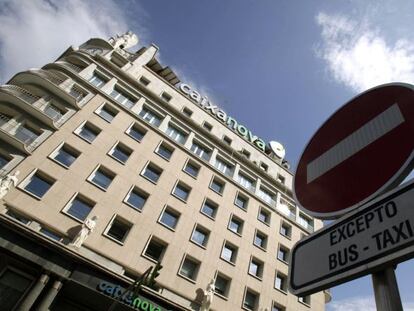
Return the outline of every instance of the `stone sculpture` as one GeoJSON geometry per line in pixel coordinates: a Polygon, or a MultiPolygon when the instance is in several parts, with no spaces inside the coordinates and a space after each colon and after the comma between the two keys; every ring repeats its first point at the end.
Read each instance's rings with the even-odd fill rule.
{"type": "Polygon", "coordinates": [[[206,290],[204,290],[204,294],[202,302],[200,309],[200,311],[208,311],[210,310],[210,306],[212,302],[214,296],[215,288],[215,284],[214,286],[215,281],[213,278],[208,284],[206,288],[206,290]]]}
{"type": "Polygon", "coordinates": [[[82,227],[74,238],[70,245],[79,249],[94,229],[97,223],[98,217],[96,216],[91,217],[93,218],[88,218],[82,225],[82,227]]]}
{"type": "Polygon", "coordinates": [[[114,48],[127,49],[131,47],[136,45],[138,42],[138,38],[135,34],[130,31],[129,31],[124,34],[120,35],[117,34],[115,37],[110,37],[109,42],[114,48]]]}
{"type": "Polygon", "coordinates": [[[9,174],[1,178],[0,179],[0,199],[2,199],[9,191],[12,186],[16,187],[18,180],[17,176],[21,173],[18,170],[13,173],[14,174],[9,174]]]}

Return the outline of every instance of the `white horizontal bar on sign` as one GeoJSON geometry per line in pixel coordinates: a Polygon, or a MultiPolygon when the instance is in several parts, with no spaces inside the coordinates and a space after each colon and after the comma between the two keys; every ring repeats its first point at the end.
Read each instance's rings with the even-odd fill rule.
{"type": "Polygon", "coordinates": [[[396,103],[390,107],[335,145],[307,165],[307,182],[308,184],[332,169],[344,161],[392,130],[399,125],[404,122],[404,118],[399,108],[397,103],[396,103]]]}

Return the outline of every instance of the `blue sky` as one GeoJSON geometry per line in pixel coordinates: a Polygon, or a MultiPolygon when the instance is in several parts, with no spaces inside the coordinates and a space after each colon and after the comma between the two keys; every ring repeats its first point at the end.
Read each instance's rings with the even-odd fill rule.
{"type": "MultiPolygon", "coordinates": [[[[250,128],[255,134],[267,140],[277,140],[285,146],[288,160],[294,168],[306,143],[323,121],[342,105],[361,91],[379,84],[394,81],[402,81],[414,84],[414,2],[376,0],[331,1],[221,0],[197,1],[185,0],[117,1],[108,0],[83,2],[76,0],[56,0],[16,1],[0,0],[0,81],[5,82],[17,71],[40,66],[55,58],[70,45],[78,45],[91,37],[107,37],[130,29],[140,37],[140,45],[157,44],[160,48],[159,58],[163,64],[172,67],[182,80],[191,85],[250,128]]],[[[374,310],[371,279],[367,277],[333,288],[334,301],[326,309],[333,311],[374,310]]],[[[414,298],[411,287],[411,279],[414,274],[414,263],[409,261],[398,266],[397,277],[406,310],[414,310],[414,298]]]]}

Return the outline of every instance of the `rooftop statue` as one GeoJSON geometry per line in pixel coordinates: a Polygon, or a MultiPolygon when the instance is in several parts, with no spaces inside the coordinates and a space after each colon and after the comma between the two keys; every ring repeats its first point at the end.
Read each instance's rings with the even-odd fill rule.
{"type": "Polygon", "coordinates": [[[0,177],[0,199],[1,199],[8,193],[12,186],[16,187],[18,180],[17,176],[18,176],[20,172],[18,170],[13,173],[14,174],[9,174],[3,177],[0,177]]]}
{"type": "Polygon", "coordinates": [[[109,39],[109,42],[114,48],[127,49],[134,46],[139,43],[138,42],[138,36],[130,31],[127,32],[121,35],[116,34],[116,36],[109,39]]]}

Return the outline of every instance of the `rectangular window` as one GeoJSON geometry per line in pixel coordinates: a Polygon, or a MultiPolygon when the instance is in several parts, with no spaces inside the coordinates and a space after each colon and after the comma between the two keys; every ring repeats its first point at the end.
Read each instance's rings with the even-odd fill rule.
{"type": "Polygon", "coordinates": [[[147,131],[141,127],[140,128],[137,124],[133,124],[127,129],[126,134],[133,138],[134,139],[139,142],[141,142],[145,135],[147,131]]]}
{"type": "Polygon", "coordinates": [[[51,158],[60,164],[67,168],[71,166],[75,160],[79,157],[80,153],[80,152],[72,147],[65,143],[64,143],[50,155],[50,159],[51,158]]]}
{"type": "Polygon", "coordinates": [[[313,221],[308,217],[301,213],[299,213],[299,216],[297,220],[298,223],[305,228],[310,231],[313,231],[313,221]]]}
{"type": "Polygon", "coordinates": [[[196,226],[193,231],[191,238],[192,241],[201,246],[206,247],[208,240],[210,232],[206,229],[199,225],[196,225],[196,226]]]}
{"type": "Polygon", "coordinates": [[[254,292],[249,289],[246,289],[243,305],[244,308],[250,310],[257,310],[258,303],[259,299],[259,294],[254,292]]]}
{"type": "Polygon", "coordinates": [[[65,209],[65,212],[70,215],[83,222],[87,217],[93,208],[95,204],[96,203],[93,203],[89,200],[83,197],[78,194],[76,197],[71,200],[65,209]]]}
{"type": "Polygon", "coordinates": [[[226,297],[228,297],[229,290],[231,281],[231,279],[226,276],[222,275],[223,274],[219,273],[216,275],[215,284],[215,292],[220,295],[226,297]]]}
{"type": "Polygon", "coordinates": [[[134,186],[128,194],[124,201],[126,203],[132,207],[140,211],[142,210],[145,204],[145,203],[149,196],[147,193],[140,189],[134,186]]]}
{"type": "Polygon", "coordinates": [[[117,110],[108,104],[104,104],[95,111],[96,114],[98,115],[106,121],[110,123],[115,117],[118,113],[118,110],[117,110]]]}
{"type": "Polygon", "coordinates": [[[142,85],[147,86],[150,84],[150,80],[143,76],[142,75],[139,79],[139,81],[142,85]]]}
{"type": "Polygon", "coordinates": [[[10,210],[7,210],[6,215],[26,225],[30,223],[30,220],[27,218],[10,210]]]}
{"type": "Polygon", "coordinates": [[[270,225],[271,213],[264,208],[265,207],[260,207],[259,210],[258,216],[258,220],[268,225],[270,225]]]}
{"type": "Polygon", "coordinates": [[[128,159],[132,153],[132,149],[123,144],[119,142],[109,151],[109,155],[113,158],[122,163],[125,164],[128,159]]]}
{"type": "Polygon", "coordinates": [[[191,117],[193,113],[193,111],[186,107],[184,107],[182,111],[184,115],[188,116],[186,117],[191,117]]]}
{"type": "Polygon", "coordinates": [[[240,235],[242,234],[243,224],[244,223],[241,219],[234,215],[232,215],[231,219],[230,217],[229,228],[228,226],[229,230],[230,230],[240,235]]]}
{"type": "Polygon", "coordinates": [[[263,269],[264,263],[253,257],[252,256],[249,266],[249,274],[256,277],[261,279],[263,275],[263,269]]]}
{"type": "Polygon", "coordinates": [[[202,127],[208,131],[211,131],[213,127],[210,123],[206,122],[204,122],[202,126],[204,126],[202,127]]]}
{"type": "Polygon", "coordinates": [[[69,94],[76,99],[76,101],[80,102],[86,95],[86,92],[81,89],[78,85],[74,84],[69,91],[69,94]]]}
{"type": "Polygon", "coordinates": [[[213,219],[215,219],[217,213],[218,205],[209,200],[205,200],[205,201],[202,207],[201,212],[207,216],[213,219]]]}
{"type": "Polygon", "coordinates": [[[221,258],[231,263],[235,264],[237,255],[238,248],[235,246],[226,241],[223,246],[221,254],[221,258]]]}
{"type": "Polygon", "coordinates": [[[171,101],[172,97],[172,96],[165,92],[164,91],[161,95],[161,97],[164,101],[169,102],[171,101]]]}
{"type": "Polygon", "coordinates": [[[280,305],[276,303],[274,303],[272,307],[272,311],[286,311],[286,309],[280,305]]]}
{"type": "Polygon", "coordinates": [[[195,281],[196,280],[200,265],[200,262],[192,258],[187,255],[184,260],[180,269],[179,274],[185,277],[195,281]]]}
{"type": "Polygon", "coordinates": [[[298,301],[305,304],[309,306],[311,305],[311,296],[307,295],[309,296],[302,296],[298,297],[298,301]]]}
{"type": "Polygon", "coordinates": [[[105,236],[106,235],[119,242],[123,243],[125,240],[129,232],[132,227],[132,224],[123,219],[118,216],[115,216],[112,220],[105,232],[105,236]]]}
{"type": "Polygon", "coordinates": [[[163,142],[157,147],[156,152],[156,153],[166,160],[170,160],[174,151],[174,148],[164,142],[163,142]]]}
{"type": "Polygon", "coordinates": [[[167,248],[167,243],[164,242],[153,236],[152,236],[144,252],[144,255],[154,260],[154,261],[161,262],[167,248]]]}
{"type": "Polygon", "coordinates": [[[99,166],[88,178],[88,182],[89,181],[100,188],[104,190],[107,190],[115,176],[115,174],[104,167],[103,166],[99,166]]]}
{"type": "Polygon", "coordinates": [[[57,241],[62,241],[62,236],[43,227],[38,231],[41,233],[51,239],[57,241]]]}
{"type": "Polygon", "coordinates": [[[248,150],[244,149],[241,151],[241,152],[243,156],[244,156],[248,159],[249,159],[251,154],[250,153],[248,150]]]}
{"type": "Polygon", "coordinates": [[[0,169],[6,166],[12,159],[12,157],[4,155],[5,154],[0,154],[0,169]]]}
{"type": "Polygon", "coordinates": [[[251,191],[254,191],[255,189],[254,184],[254,180],[241,173],[239,173],[237,177],[237,182],[242,186],[247,189],[251,191]]]}
{"type": "Polygon", "coordinates": [[[162,118],[158,115],[152,111],[145,107],[143,107],[143,108],[139,114],[139,115],[142,119],[156,127],[158,127],[161,123],[162,118]]]}
{"type": "Polygon", "coordinates": [[[288,262],[289,258],[289,249],[286,247],[282,245],[279,245],[278,253],[276,258],[286,263],[288,262]]]}
{"type": "Polygon", "coordinates": [[[278,174],[277,179],[278,182],[282,184],[285,184],[285,177],[281,176],[283,175],[278,174]]]}
{"type": "Polygon", "coordinates": [[[280,234],[290,239],[292,234],[292,226],[291,226],[288,224],[284,222],[282,222],[280,228],[280,234]]]}
{"type": "Polygon", "coordinates": [[[120,89],[114,88],[112,92],[110,94],[111,97],[115,99],[118,103],[127,108],[130,109],[134,106],[137,100],[138,99],[136,99],[122,91],[120,89]]]}
{"type": "Polygon", "coordinates": [[[184,132],[175,127],[170,124],[169,123],[167,130],[166,129],[166,134],[173,140],[181,144],[184,144],[186,140],[188,135],[184,132]]]}
{"type": "Polygon", "coordinates": [[[178,182],[175,187],[173,191],[173,195],[180,199],[184,201],[187,201],[191,191],[191,188],[184,184],[180,182],[178,182]]]}
{"type": "Polygon", "coordinates": [[[0,274],[0,305],[3,310],[16,310],[15,308],[19,303],[19,302],[32,284],[34,278],[19,272],[14,269],[7,268],[0,274]]]}
{"type": "Polygon", "coordinates": [[[180,213],[179,213],[173,209],[171,207],[167,206],[162,213],[159,220],[160,223],[163,224],[169,228],[174,230],[176,227],[178,223],[178,221],[180,217],[180,213]]]}
{"type": "Polygon", "coordinates": [[[232,139],[229,137],[225,135],[223,136],[223,140],[226,144],[230,146],[232,142],[232,139]]]}
{"type": "Polygon", "coordinates": [[[154,183],[157,183],[162,173],[162,169],[158,167],[151,163],[149,163],[144,169],[142,173],[142,175],[154,183]]]}
{"type": "Polygon", "coordinates": [[[274,194],[273,194],[267,190],[263,188],[260,188],[258,192],[258,196],[264,200],[267,203],[271,205],[275,205],[273,197],[274,197],[274,194]]]}
{"type": "Polygon", "coordinates": [[[42,198],[54,183],[54,180],[47,176],[43,173],[38,170],[35,173],[28,177],[28,179],[24,181],[23,182],[22,186],[24,190],[30,193],[39,198],[42,198]]]}
{"type": "Polygon", "coordinates": [[[191,151],[201,158],[207,161],[210,159],[211,152],[212,151],[198,143],[193,141],[191,148],[191,151]]]}
{"type": "Polygon", "coordinates": [[[261,248],[266,249],[267,245],[267,235],[257,230],[256,229],[256,233],[254,239],[254,245],[255,245],[261,248]]]}
{"type": "Polygon", "coordinates": [[[267,172],[269,167],[268,165],[263,162],[261,162],[260,165],[260,167],[263,171],[267,172]]]}
{"type": "Polygon", "coordinates": [[[194,162],[193,162],[189,160],[186,164],[183,170],[191,176],[195,178],[198,176],[200,170],[200,166],[194,162]]]}
{"type": "Polygon", "coordinates": [[[101,88],[106,82],[107,81],[96,73],[94,72],[92,76],[89,80],[90,83],[96,87],[99,88],[101,88]]]}
{"type": "Polygon", "coordinates": [[[25,144],[28,145],[35,141],[40,135],[41,133],[42,132],[31,127],[27,124],[21,124],[15,131],[14,137],[16,138],[25,144]]]}
{"type": "Polygon", "coordinates": [[[219,158],[217,158],[216,157],[214,166],[220,171],[224,174],[228,176],[232,176],[233,174],[233,172],[234,166],[224,161],[219,158]]]}
{"type": "Polygon", "coordinates": [[[284,199],[280,198],[280,200],[279,204],[277,204],[276,208],[282,213],[288,217],[294,220],[296,219],[295,207],[290,204],[286,201],[284,199]]]}
{"type": "Polygon", "coordinates": [[[245,196],[239,192],[236,197],[235,201],[235,205],[245,210],[247,209],[248,203],[248,197],[245,196]]]}
{"type": "Polygon", "coordinates": [[[100,132],[101,130],[97,127],[88,122],[86,122],[80,127],[76,130],[75,131],[76,134],[88,142],[91,143],[93,142],[100,132]]]}
{"type": "Polygon", "coordinates": [[[287,290],[287,277],[281,273],[277,271],[275,279],[275,285],[274,283],[275,288],[284,292],[288,291],[287,290]]]}
{"type": "Polygon", "coordinates": [[[219,194],[223,194],[224,189],[225,185],[225,183],[217,178],[215,177],[214,176],[210,185],[210,189],[211,189],[217,193],[219,194]]]}

